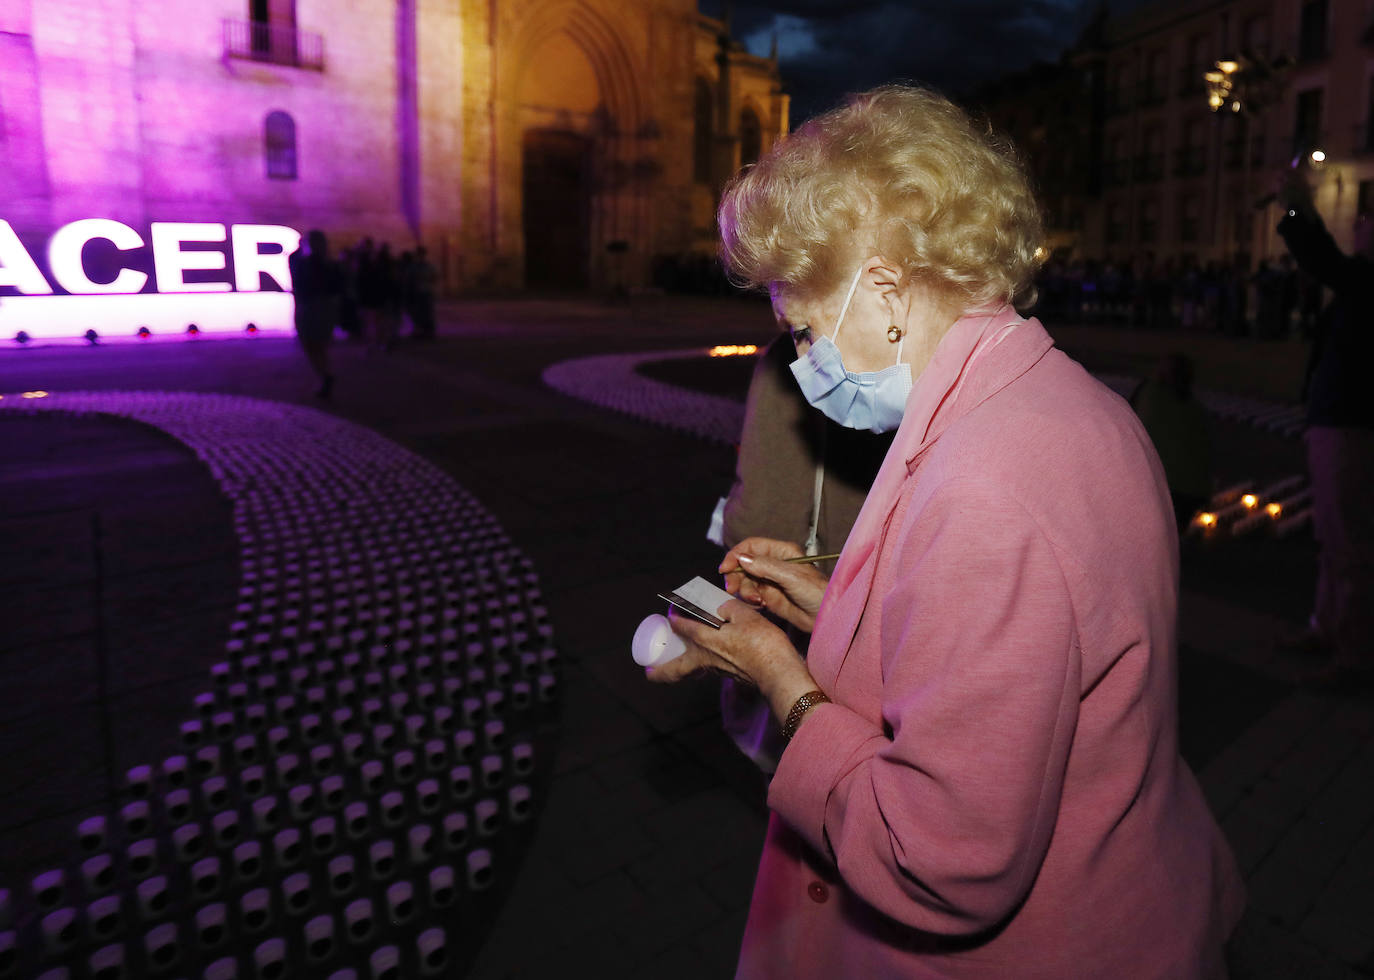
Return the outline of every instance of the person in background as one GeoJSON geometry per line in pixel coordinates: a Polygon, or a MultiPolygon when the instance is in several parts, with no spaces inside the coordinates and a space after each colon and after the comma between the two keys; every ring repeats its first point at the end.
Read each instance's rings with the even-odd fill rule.
{"type": "Polygon", "coordinates": [[[339,304],[339,325],[352,341],[364,340],[364,328],[359,312],[357,278],[357,258],[354,249],[345,249],[340,252],[338,259],[343,281],[343,288],[339,304]]]}
{"type": "Polygon", "coordinates": [[[1269,260],[1261,260],[1251,278],[1256,296],[1253,336],[1260,339],[1275,339],[1279,334],[1280,329],[1283,286],[1282,274],[1269,260]]]}
{"type": "Polygon", "coordinates": [[[326,236],[322,230],[314,229],[308,232],[303,247],[292,253],[288,260],[294,297],[294,318],[298,339],[312,368],[320,380],[317,397],[330,398],[335,379],[330,368],[329,347],[337,320],[339,299],[343,290],[343,275],[341,267],[329,255],[326,236]]]}
{"type": "Polygon", "coordinates": [[[1186,529],[1194,515],[1206,505],[1212,491],[1211,454],[1207,415],[1201,404],[1192,396],[1193,370],[1191,360],[1178,352],[1165,355],[1159,363],[1152,378],[1143,381],[1132,394],[1131,401],[1160,457],[1169,489],[1177,525],[1180,531],[1186,529]]]}
{"type": "Polygon", "coordinates": [[[1294,317],[1299,301],[1299,287],[1298,276],[1291,253],[1278,256],[1278,310],[1276,339],[1287,339],[1292,329],[1294,317]]]}
{"type": "Polygon", "coordinates": [[[730,550],[719,568],[737,599],[721,604],[722,628],[671,618],[688,649],[647,676],[670,683],[702,670],[718,671],[759,687],[786,742],[768,793],[770,821],[738,965],[738,978],[934,977],[961,978],[1051,977],[1204,980],[1225,976],[1223,946],[1245,904],[1238,868],[1194,777],[1178,753],[1176,648],[1179,547],[1163,470],[1143,428],[1125,403],[1056,348],[1040,322],[1020,317],[1044,251],[1040,210],[1013,152],[948,100],[922,87],[884,86],[808,121],[730,183],[718,209],[724,260],[737,282],[768,289],[775,316],[798,350],[792,371],[808,403],[844,426],[896,434],[832,575],[784,559],[804,554],[799,543],[749,537],[730,550]],[[806,660],[757,606],[812,634],[806,660]]]}
{"type": "Polygon", "coordinates": [[[396,273],[398,285],[398,336],[403,332],[405,320],[410,322],[410,336],[414,337],[417,333],[416,325],[411,316],[411,293],[413,285],[413,276],[414,252],[408,249],[401,252],[396,263],[396,273]]]}
{"type": "Polygon", "coordinates": [[[1307,405],[1305,439],[1312,493],[1314,529],[1319,548],[1318,577],[1313,611],[1306,631],[1282,644],[1288,651],[1323,656],[1329,660],[1306,679],[1314,687],[1342,691],[1374,688],[1374,511],[1370,505],[1374,474],[1374,391],[1368,372],[1374,360],[1374,324],[1369,305],[1370,284],[1374,281],[1374,229],[1369,212],[1356,213],[1354,224],[1354,255],[1340,251],[1318,212],[1302,169],[1286,169],[1280,178],[1277,197],[1285,213],[1277,227],[1299,269],[1333,292],[1332,301],[1317,319],[1304,394],[1307,405]]]}
{"type": "MultiPolygon", "coordinates": [[[[722,504],[719,543],[728,549],[753,536],[802,541],[806,554],[836,553],[842,548],[892,439],[892,433],[875,433],[842,427],[808,405],[789,369],[796,351],[789,337],[781,336],[760,353],[749,386],[734,483],[722,504]]],[[[766,773],[774,771],[782,746],[768,706],[753,688],[726,677],[722,679],[721,711],[724,728],[738,747],[766,773]]],[[[792,630],[793,643],[804,650],[807,634],[792,630]]],[[[828,574],[834,567],[833,559],[815,566],[828,574]]]]}
{"type": "Polygon", "coordinates": [[[357,301],[364,338],[375,345],[380,335],[379,310],[382,303],[383,288],[379,278],[377,250],[373,239],[368,235],[357,245],[355,274],[357,301]]]}
{"type": "Polygon", "coordinates": [[[406,294],[407,312],[412,324],[413,334],[419,340],[434,340],[436,335],[436,322],[435,307],[438,271],[428,257],[427,249],[422,244],[415,251],[408,270],[406,294]]]}
{"type": "Polygon", "coordinates": [[[397,344],[402,310],[402,281],[397,259],[392,255],[389,243],[384,242],[377,251],[372,266],[375,305],[374,309],[375,341],[378,348],[388,352],[394,350],[397,344]]]}

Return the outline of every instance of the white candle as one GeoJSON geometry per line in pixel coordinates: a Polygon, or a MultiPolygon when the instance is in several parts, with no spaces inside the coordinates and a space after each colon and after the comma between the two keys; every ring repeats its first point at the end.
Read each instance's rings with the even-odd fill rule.
{"type": "Polygon", "coordinates": [[[671,661],[686,651],[685,641],[673,632],[667,618],[660,614],[651,614],[640,623],[633,637],[632,646],[633,660],[642,667],[655,667],[671,661]]]}

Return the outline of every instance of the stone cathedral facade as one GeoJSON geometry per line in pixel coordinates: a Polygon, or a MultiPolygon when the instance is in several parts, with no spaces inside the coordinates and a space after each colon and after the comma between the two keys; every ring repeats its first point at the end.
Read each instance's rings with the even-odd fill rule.
{"type": "Polygon", "coordinates": [[[649,282],[655,260],[714,248],[713,208],[724,181],[788,130],[788,108],[774,60],[751,55],[730,38],[727,24],[698,14],[695,0],[158,0],[6,0],[0,7],[0,213],[35,257],[52,231],[81,218],[108,218],[145,231],[153,222],[267,223],[326,230],[337,247],[369,235],[398,251],[423,242],[440,268],[446,290],[631,287],[649,282]]]}

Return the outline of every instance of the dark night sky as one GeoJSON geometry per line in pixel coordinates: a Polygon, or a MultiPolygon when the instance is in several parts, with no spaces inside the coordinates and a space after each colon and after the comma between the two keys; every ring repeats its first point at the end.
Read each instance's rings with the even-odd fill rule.
{"type": "MultiPolygon", "coordinates": [[[[925,82],[954,95],[972,90],[983,82],[1026,67],[1038,61],[1053,61],[1075,40],[1097,5],[1096,0],[753,0],[733,3],[733,34],[756,54],[766,54],[776,30],[785,88],[792,97],[792,126],[836,103],[845,94],[895,79],[925,82]]],[[[702,12],[719,18],[725,6],[723,0],[699,0],[702,12]]],[[[1138,5],[1139,0],[1115,0],[1112,9],[1138,5]]]]}

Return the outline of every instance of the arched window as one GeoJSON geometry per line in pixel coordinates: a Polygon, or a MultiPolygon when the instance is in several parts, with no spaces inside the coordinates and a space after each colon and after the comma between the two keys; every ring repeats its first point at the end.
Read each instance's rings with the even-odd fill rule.
{"type": "Polygon", "coordinates": [[[746,106],[741,112],[739,124],[740,142],[740,166],[747,166],[758,161],[761,152],[762,133],[759,118],[752,108],[746,106]]]}
{"type": "Polygon", "coordinates": [[[266,173],[269,178],[293,180],[297,178],[297,148],[295,123],[291,116],[284,111],[274,110],[266,116],[264,126],[264,137],[266,173]]]}
{"type": "Polygon", "coordinates": [[[694,122],[694,161],[693,174],[695,182],[708,184],[711,182],[713,133],[713,103],[714,99],[710,84],[705,79],[697,77],[695,87],[694,122]]]}

